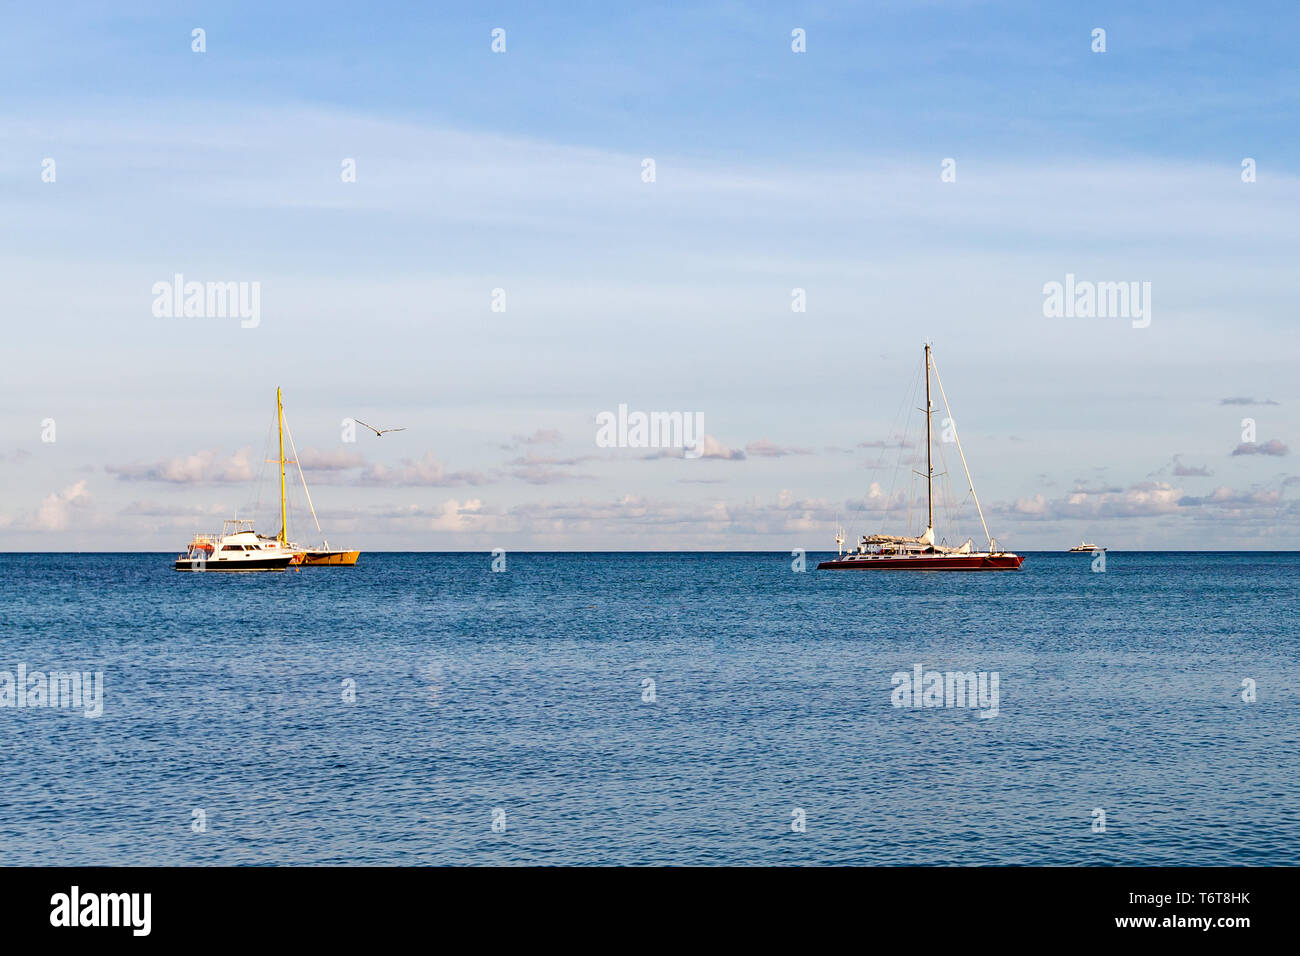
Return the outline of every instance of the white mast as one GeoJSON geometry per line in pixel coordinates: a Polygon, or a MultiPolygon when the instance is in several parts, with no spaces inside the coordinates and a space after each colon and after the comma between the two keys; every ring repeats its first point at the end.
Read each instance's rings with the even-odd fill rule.
{"type": "MultiPolygon", "coordinates": [[[[976,506],[985,535],[989,542],[989,552],[994,551],[994,542],[989,533],[985,519],[973,485],[973,481],[962,449],[956,427],[936,363],[934,367],[935,379],[939,386],[948,416],[949,425],[952,426],[954,438],[968,483],[970,492],[976,506]]],[[[929,355],[929,348],[927,345],[927,370],[930,364],[929,355]]],[[[928,371],[927,373],[927,391],[928,389],[928,371]]]]}
{"type": "Polygon", "coordinates": [[[933,515],[933,471],[931,457],[932,429],[932,419],[933,407],[930,394],[930,370],[931,364],[929,343],[925,343],[924,347],[926,386],[926,419],[927,441],[926,453],[927,463],[927,532],[932,544],[934,539],[933,530],[934,526],[933,515]]]}
{"type": "Polygon", "coordinates": [[[309,508],[324,548],[328,549],[328,542],[324,539],[322,530],[312,502],[305,478],[298,456],[290,427],[286,421],[283,426],[289,437],[292,451],[295,455],[295,463],[298,464],[301,481],[309,508]]]}

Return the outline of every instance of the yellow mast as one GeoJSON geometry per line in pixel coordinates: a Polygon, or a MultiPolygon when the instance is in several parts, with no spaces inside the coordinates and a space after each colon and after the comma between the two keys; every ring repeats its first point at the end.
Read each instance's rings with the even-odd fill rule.
{"type": "Polygon", "coordinates": [[[285,464],[283,442],[283,417],[282,390],[277,386],[277,417],[279,437],[279,453],[281,500],[281,512],[282,522],[278,537],[282,545],[287,545],[287,514],[285,472],[285,464]]]}

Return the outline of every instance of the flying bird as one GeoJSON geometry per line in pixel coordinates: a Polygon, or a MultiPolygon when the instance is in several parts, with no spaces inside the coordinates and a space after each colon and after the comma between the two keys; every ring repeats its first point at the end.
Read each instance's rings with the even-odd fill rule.
{"type": "Polygon", "coordinates": [[[380,429],[354,418],[353,420],[358,423],[375,432],[376,437],[382,437],[383,433],[403,431],[407,429],[405,427],[399,428],[390,428],[380,429]]]}

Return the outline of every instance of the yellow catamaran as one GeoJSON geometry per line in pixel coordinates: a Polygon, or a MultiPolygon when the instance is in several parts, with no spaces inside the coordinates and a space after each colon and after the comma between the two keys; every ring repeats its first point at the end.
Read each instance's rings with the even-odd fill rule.
{"type": "Polygon", "coordinates": [[[279,464],[280,482],[281,525],[276,538],[284,548],[291,550],[298,556],[296,563],[302,566],[351,566],[356,564],[360,554],[360,550],[349,550],[331,549],[325,539],[315,512],[298,457],[291,431],[288,431],[291,449],[296,458],[285,459],[284,439],[287,428],[285,423],[281,388],[277,388],[277,421],[279,444],[279,457],[269,462],[279,464]],[[305,496],[318,533],[321,537],[321,545],[317,547],[302,547],[289,541],[287,519],[286,464],[297,464],[305,496]]]}

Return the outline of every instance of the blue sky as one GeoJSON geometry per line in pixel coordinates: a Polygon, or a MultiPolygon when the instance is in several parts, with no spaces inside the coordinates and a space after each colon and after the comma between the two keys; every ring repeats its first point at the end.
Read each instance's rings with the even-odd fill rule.
{"type": "MultiPolygon", "coordinates": [[[[1298,126],[1295,6],[1265,3],[1246,12],[1170,4],[915,3],[607,7],[602,4],[351,7],[233,4],[6,7],[0,39],[3,310],[8,363],[0,388],[0,549],[178,549],[191,533],[254,504],[276,384],[284,387],[291,422],[330,540],[368,548],[825,548],[837,514],[856,533],[898,523],[907,511],[883,512],[897,455],[883,455],[928,337],[933,342],[991,527],[1009,547],[1057,549],[1083,536],[1117,548],[1290,547],[1300,529],[1294,489],[1298,126]],[[713,453],[695,462],[594,446],[595,414],[619,406],[702,412],[713,453]],[[1152,282],[1152,323],[1043,316],[1043,286],[1070,273],[1089,280],[1152,282]],[[155,318],[150,287],[179,273],[192,280],[260,282],[261,321],[155,318]],[[351,414],[407,432],[343,443],[340,421],[351,414]],[[791,289],[806,289],[807,313],[791,312],[791,289]],[[793,28],[806,30],[807,53],[791,52],[793,28]],[[1242,418],[1256,419],[1257,442],[1242,442],[1242,418]],[[206,53],[190,51],[193,28],[206,30],[206,53]],[[1256,160],[1257,182],[1241,182],[1243,158],[1256,160]],[[956,182],[940,182],[943,159],[956,159],[956,182]],[[506,312],[489,310],[494,288],[506,289],[506,312]],[[356,159],[356,183],[341,182],[343,159],[356,159]],[[1090,51],[1095,27],[1106,29],[1106,53],[1090,51]],[[506,30],[506,53],[489,49],[495,27],[506,30]],[[56,160],[56,181],[42,182],[42,159],[56,160]],[[656,182],[640,179],[645,157],[656,161],[656,182]]],[[[968,506],[958,517],[962,537],[979,529],[968,506]]]]}

